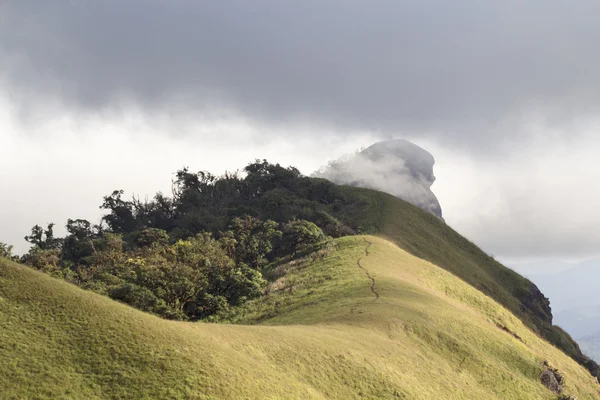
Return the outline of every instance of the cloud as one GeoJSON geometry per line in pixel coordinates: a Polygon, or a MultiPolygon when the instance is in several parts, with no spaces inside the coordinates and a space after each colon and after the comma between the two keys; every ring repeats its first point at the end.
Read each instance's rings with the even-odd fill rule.
{"type": "Polygon", "coordinates": [[[542,136],[522,141],[509,156],[503,157],[500,164],[497,159],[484,157],[474,158],[470,155],[423,143],[436,157],[438,167],[436,171],[437,180],[431,189],[437,194],[444,211],[444,216],[448,224],[492,254],[507,262],[540,259],[582,260],[600,255],[600,238],[597,233],[600,222],[600,215],[597,211],[600,188],[597,183],[600,178],[600,167],[596,157],[600,150],[600,139],[594,129],[582,132],[578,139],[547,140],[542,136]]]}
{"type": "Polygon", "coordinates": [[[0,14],[0,70],[12,95],[25,109],[55,101],[69,108],[114,109],[129,101],[151,111],[162,110],[213,117],[229,113],[271,124],[304,121],[341,130],[379,132],[383,135],[413,134],[441,139],[448,145],[474,147],[480,151],[497,151],[502,138],[523,136],[522,125],[534,117],[550,125],[565,124],[598,113],[600,78],[596,71],[600,56],[596,50],[600,32],[595,16],[600,12],[600,3],[590,0],[567,3],[559,0],[510,1],[494,3],[469,0],[347,1],[306,1],[292,4],[276,1],[195,2],[183,0],[127,0],[42,2],[33,0],[6,1],[0,14]]]}
{"type": "Polygon", "coordinates": [[[340,1],[248,1],[134,0],[76,1],[0,0],[0,199],[0,240],[22,246],[22,237],[33,223],[62,222],[69,217],[98,218],[100,197],[118,187],[143,195],[169,189],[171,173],[184,165],[217,173],[242,166],[256,157],[298,166],[306,175],[333,159],[384,138],[405,137],[430,151],[436,158],[434,193],[439,197],[448,223],[492,253],[510,259],[563,256],[575,259],[599,253],[600,241],[596,238],[599,170],[597,166],[600,97],[598,1],[569,2],[554,0],[486,2],[472,0],[340,1]]]}
{"type": "Polygon", "coordinates": [[[104,196],[116,189],[124,189],[127,196],[152,197],[158,190],[170,195],[173,173],[187,165],[192,171],[207,170],[215,174],[240,169],[257,158],[265,158],[272,162],[279,162],[286,166],[293,165],[308,175],[331,156],[337,156],[374,141],[374,137],[368,133],[355,133],[351,139],[330,131],[320,130],[323,136],[318,147],[306,132],[312,127],[293,126],[287,129],[297,138],[293,142],[283,138],[280,132],[240,120],[173,119],[167,114],[149,114],[131,109],[125,114],[110,113],[94,116],[76,113],[70,114],[62,113],[35,123],[23,123],[9,99],[0,96],[0,193],[0,242],[13,244],[19,253],[25,252],[29,247],[23,238],[34,224],[57,223],[57,234],[64,234],[63,226],[68,218],[82,218],[98,223],[102,213],[98,208],[104,196]],[[173,129],[184,133],[179,136],[164,135],[173,129]],[[261,141],[255,140],[262,134],[276,139],[261,141]]]}
{"type": "Polygon", "coordinates": [[[434,160],[433,156],[423,149],[405,140],[393,140],[380,142],[352,155],[346,155],[339,159],[331,162],[312,175],[327,179],[337,184],[350,185],[384,191],[411,203],[441,218],[442,212],[439,202],[430,189],[435,180],[433,173],[434,160]]]}

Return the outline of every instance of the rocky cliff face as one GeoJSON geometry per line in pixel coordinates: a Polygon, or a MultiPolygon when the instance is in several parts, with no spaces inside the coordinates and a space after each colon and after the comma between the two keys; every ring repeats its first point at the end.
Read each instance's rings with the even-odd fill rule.
{"type": "Polygon", "coordinates": [[[435,162],[434,157],[424,149],[406,140],[398,139],[379,142],[356,154],[331,163],[313,175],[324,178],[338,184],[343,184],[379,190],[393,195],[411,203],[429,212],[442,219],[442,211],[438,200],[430,188],[435,180],[433,169],[435,162]]]}

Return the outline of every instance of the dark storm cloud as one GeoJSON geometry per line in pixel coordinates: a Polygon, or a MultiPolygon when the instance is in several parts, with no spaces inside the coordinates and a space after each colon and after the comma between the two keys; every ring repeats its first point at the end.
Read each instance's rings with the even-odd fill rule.
{"type": "Polygon", "coordinates": [[[594,207],[600,197],[598,161],[600,100],[599,1],[539,0],[494,2],[477,0],[324,1],[60,0],[0,0],[0,150],[0,196],[15,205],[0,208],[0,240],[23,246],[22,238],[34,223],[60,222],[69,217],[97,218],[97,199],[116,188],[152,194],[160,181],[169,182],[169,174],[184,165],[216,172],[239,167],[255,156],[300,167],[307,174],[347,152],[372,144],[378,138],[405,137],[428,149],[436,159],[436,182],[431,188],[441,201],[446,222],[490,252],[505,258],[567,257],[574,259],[598,255],[600,217],[594,207]],[[72,164],[75,155],[99,162],[72,164]]]}
{"type": "Polygon", "coordinates": [[[491,2],[451,0],[363,1],[209,1],[107,0],[103,1],[9,0],[0,7],[0,69],[4,76],[3,83],[23,106],[31,106],[34,100],[64,102],[67,106],[93,110],[116,107],[124,101],[131,101],[150,110],[168,108],[191,112],[216,112],[232,110],[268,123],[294,119],[355,129],[435,134],[492,146],[496,142],[488,140],[500,131],[518,133],[523,120],[533,115],[554,124],[585,117],[598,110],[600,87],[598,44],[600,40],[600,28],[597,23],[600,3],[589,0],[574,2],[550,0],[491,2]]]}

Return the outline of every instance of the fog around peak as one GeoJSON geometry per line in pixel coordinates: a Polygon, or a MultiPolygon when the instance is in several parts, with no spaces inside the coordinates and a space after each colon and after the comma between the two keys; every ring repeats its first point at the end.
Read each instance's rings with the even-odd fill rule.
{"type": "Polygon", "coordinates": [[[435,161],[432,155],[420,147],[403,139],[378,142],[361,151],[343,157],[330,163],[313,174],[313,176],[324,178],[338,184],[355,186],[379,190],[393,195],[411,203],[437,216],[442,219],[442,211],[438,200],[430,189],[435,180],[433,169],[435,161]]]}

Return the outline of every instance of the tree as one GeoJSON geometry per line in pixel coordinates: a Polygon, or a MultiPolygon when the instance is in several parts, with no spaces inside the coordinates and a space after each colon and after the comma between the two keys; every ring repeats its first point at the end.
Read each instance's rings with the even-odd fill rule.
{"type": "Polygon", "coordinates": [[[123,190],[117,190],[104,197],[100,208],[106,211],[100,226],[95,226],[85,219],[68,219],[66,226],[67,234],[64,239],[54,237],[53,224],[44,229],[37,224],[26,238],[33,248],[22,260],[32,266],[68,280],[82,287],[111,297],[140,309],[172,319],[199,319],[242,304],[249,299],[260,295],[264,286],[262,271],[279,257],[289,257],[307,251],[327,238],[321,228],[331,235],[340,236],[353,233],[355,215],[360,215],[364,200],[326,181],[306,178],[295,168],[287,168],[261,160],[248,164],[241,174],[231,172],[219,177],[204,171],[194,173],[185,168],[178,170],[172,183],[172,198],[158,192],[151,200],[123,199],[123,190]]]}
{"type": "Polygon", "coordinates": [[[282,233],[278,229],[278,224],[272,220],[264,221],[247,215],[245,218],[234,218],[230,226],[230,230],[226,234],[222,235],[222,242],[224,246],[233,256],[237,264],[243,263],[255,269],[259,269],[269,261],[268,258],[273,252],[273,244],[275,240],[281,237],[282,233]]]}
{"type": "Polygon", "coordinates": [[[53,226],[54,228],[54,223],[47,224],[47,228],[45,231],[41,226],[37,225],[31,228],[31,233],[29,236],[25,236],[25,240],[33,245],[34,251],[35,249],[44,250],[52,250],[60,248],[62,243],[62,239],[54,237],[53,226]]]}
{"type": "Polygon", "coordinates": [[[173,261],[186,267],[177,273],[190,277],[196,282],[194,299],[190,300],[192,296],[187,295],[183,310],[190,319],[196,319],[209,316],[233,305],[240,305],[246,300],[260,295],[264,282],[261,273],[243,264],[238,264],[229,257],[219,241],[215,240],[210,234],[204,232],[187,241],[180,241],[172,247],[173,261]]]}
{"type": "Polygon", "coordinates": [[[117,233],[126,233],[136,231],[137,223],[134,212],[133,202],[123,200],[122,197],[124,190],[115,190],[112,194],[104,197],[103,203],[99,208],[111,211],[102,218],[112,232],[117,233]]]}
{"type": "Polygon", "coordinates": [[[277,164],[271,164],[264,160],[257,160],[253,163],[248,164],[244,170],[247,174],[245,180],[247,195],[251,198],[259,197],[268,191],[277,188],[281,188],[292,189],[296,188],[302,177],[298,169],[293,167],[285,168],[277,164]]]}
{"type": "Polygon", "coordinates": [[[62,250],[62,259],[77,263],[86,263],[85,259],[93,254],[93,238],[100,236],[100,231],[99,227],[92,226],[89,221],[82,219],[68,219],[66,226],[67,231],[69,234],[64,239],[62,250]]]}
{"type": "Polygon", "coordinates": [[[120,271],[124,272],[117,276],[123,280],[124,284],[119,286],[117,290],[112,292],[111,296],[117,295],[120,301],[126,301],[133,306],[157,313],[169,319],[186,319],[194,315],[186,315],[185,310],[206,288],[208,284],[205,271],[197,266],[171,261],[157,254],[153,254],[146,257],[131,257],[126,260],[126,266],[120,271]],[[124,291],[125,287],[130,288],[124,291]]]}
{"type": "Polygon", "coordinates": [[[147,228],[143,230],[136,232],[135,237],[135,243],[138,247],[157,248],[164,247],[168,245],[169,241],[169,236],[165,230],[154,228],[147,228]]]}
{"type": "Polygon", "coordinates": [[[315,215],[313,222],[323,230],[324,234],[335,238],[345,236],[353,235],[355,232],[345,224],[340,221],[336,218],[330,214],[324,211],[317,211],[315,215]]]}
{"type": "Polygon", "coordinates": [[[135,198],[133,200],[133,207],[138,225],[144,227],[162,229],[166,231],[170,231],[176,227],[175,218],[175,208],[173,200],[159,192],[158,192],[151,201],[145,201],[143,202],[135,198]]]}
{"type": "Polygon", "coordinates": [[[12,253],[13,247],[14,246],[10,245],[0,242],[0,258],[5,258],[10,260],[17,261],[18,260],[18,256],[17,256],[12,253]]]}
{"type": "Polygon", "coordinates": [[[309,221],[303,220],[292,220],[284,225],[283,230],[283,236],[282,238],[284,250],[288,253],[294,255],[299,251],[304,250],[313,245],[321,243],[326,237],[318,226],[309,221]]]}
{"type": "Polygon", "coordinates": [[[22,257],[22,262],[31,267],[45,272],[57,277],[64,277],[61,270],[61,262],[60,251],[57,249],[50,249],[46,250],[35,248],[35,249],[22,257]]]}
{"type": "Polygon", "coordinates": [[[109,292],[109,296],[114,299],[130,305],[144,311],[163,316],[169,316],[173,319],[176,319],[176,313],[171,312],[164,301],[156,296],[150,289],[129,282],[125,282],[113,288],[109,292]]]}

